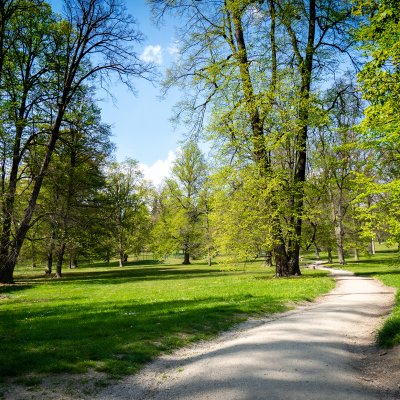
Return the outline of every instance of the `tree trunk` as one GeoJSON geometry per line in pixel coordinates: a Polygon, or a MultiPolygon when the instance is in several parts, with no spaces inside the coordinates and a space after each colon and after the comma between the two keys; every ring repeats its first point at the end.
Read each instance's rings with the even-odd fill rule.
{"type": "Polygon", "coordinates": [[[16,263],[17,260],[12,257],[9,258],[4,260],[1,260],[3,261],[2,268],[0,268],[0,283],[9,284],[14,284],[13,275],[14,270],[16,263]]]}
{"type": "Polygon", "coordinates": [[[319,251],[320,251],[317,245],[315,245],[315,255],[317,259],[320,259],[320,255],[319,251]]]}
{"type": "Polygon", "coordinates": [[[62,267],[63,261],[66,245],[67,244],[63,241],[57,253],[57,257],[56,272],[55,277],[58,278],[62,278],[62,267]]]}
{"type": "Polygon", "coordinates": [[[335,227],[335,233],[337,245],[338,259],[339,263],[342,265],[346,264],[345,263],[344,249],[343,242],[343,232],[342,227],[340,222],[339,225],[335,227]]]}
{"type": "Polygon", "coordinates": [[[267,267],[272,267],[272,253],[271,251],[267,251],[264,260],[264,265],[267,267]]]}
{"type": "Polygon", "coordinates": [[[357,248],[355,248],[354,251],[354,259],[355,261],[359,261],[359,253],[357,248]]]}
{"type": "Polygon", "coordinates": [[[375,243],[375,241],[373,237],[371,240],[371,254],[374,255],[376,254],[375,243]]]}
{"type": "Polygon", "coordinates": [[[50,275],[52,273],[53,255],[53,248],[52,248],[48,251],[47,258],[47,266],[45,272],[45,273],[50,275]]]}
{"type": "Polygon", "coordinates": [[[75,253],[71,254],[70,253],[69,268],[72,269],[78,268],[78,264],[77,257],[75,253]]]}
{"type": "Polygon", "coordinates": [[[57,236],[56,230],[54,226],[52,226],[51,236],[50,241],[50,243],[47,254],[47,266],[45,272],[46,274],[50,275],[52,272],[53,258],[53,254],[55,246],[56,234],[57,236]]]}
{"type": "Polygon", "coordinates": [[[273,251],[275,260],[276,270],[275,276],[278,277],[287,276],[285,277],[289,276],[289,266],[288,259],[285,247],[286,246],[282,243],[275,246],[273,251]]]}
{"type": "Polygon", "coordinates": [[[188,265],[192,264],[190,262],[190,256],[189,252],[185,251],[184,252],[184,258],[183,265],[188,265]]]}
{"type": "Polygon", "coordinates": [[[327,249],[328,255],[328,263],[332,264],[333,263],[332,250],[330,247],[327,249]]]}

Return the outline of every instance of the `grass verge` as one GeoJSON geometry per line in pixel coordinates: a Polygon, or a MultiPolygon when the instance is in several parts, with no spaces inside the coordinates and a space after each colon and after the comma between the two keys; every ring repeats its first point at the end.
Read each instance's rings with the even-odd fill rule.
{"type": "Polygon", "coordinates": [[[17,284],[12,286],[0,286],[0,340],[2,344],[0,355],[0,376],[22,376],[27,373],[83,372],[91,368],[106,372],[112,378],[135,372],[146,362],[163,352],[167,352],[195,341],[210,338],[250,315],[281,312],[297,302],[309,301],[333,288],[335,282],[320,271],[305,270],[302,277],[278,279],[273,278],[273,271],[264,267],[261,262],[247,263],[245,271],[233,270],[220,270],[217,266],[209,267],[202,263],[185,266],[171,263],[159,264],[149,261],[131,263],[123,268],[99,264],[66,271],[64,278],[60,280],[50,279],[30,268],[19,268],[16,275],[17,284]]]}

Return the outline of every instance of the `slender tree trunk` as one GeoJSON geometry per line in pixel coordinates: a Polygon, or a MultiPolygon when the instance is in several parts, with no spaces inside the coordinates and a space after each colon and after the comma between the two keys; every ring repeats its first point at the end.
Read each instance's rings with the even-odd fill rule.
{"type": "Polygon", "coordinates": [[[273,254],[272,256],[272,251],[267,251],[264,259],[264,265],[267,267],[272,267],[272,260],[273,254]]]}
{"type": "Polygon", "coordinates": [[[341,210],[341,206],[339,203],[338,211],[336,217],[335,230],[335,234],[337,246],[338,258],[339,263],[343,265],[345,264],[344,246],[343,243],[344,235],[343,222],[343,218],[341,210]]]}
{"type": "Polygon", "coordinates": [[[56,272],[55,277],[58,278],[62,278],[62,267],[66,244],[64,240],[61,244],[59,249],[57,253],[57,257],[56,272]]]}
{"type": "Polygon", "coordinates": [[[47,266],[45,272],[46,274],[50,275],[52,273],[53,257],[53,247],[51,247],[48,252],[47,255],[47,266]]]}
{"type": "Polygon", "coordinates": [[[374,255],[376,254],[375,243],[375,241],[373,237],[371,240],[371,254],[374,255]]]}
{"type": "Polygon", "coordinates": [[[124,253],[123,249],[120,248],[119,253],[119,267],[123,267],[124,265],[124,253]]]}
{"type": "Polygon", "coordinates": [[[355,248],[354,251],[354,259],[355,261],[359,261],[359,252],[357,248],[355,248]]]}
{"type": "Polygon", "coordinates": [[[72,269],[78,268],[78,264],[77,257],[75,253],[71,253],[70,255],[69,264],[69,268],[72,269]]]}
{"type": "Polygon", "coordinates": [[[55,228],[53,225],[51,235],[50,242],[47,254],[47,266],[45,272],[45,273],[50,275],[52,273],[53,257],[54,247],[55,249],[56,232],[55,228]]]}
{"type": "Polygon", "coordinates": [[[238,62],[242,89],[246,103],[247,111],[249,115],[250,119],[252,133],[253,151],[254,156],[257,163],[264,172],[268,169],[268,152],[266,151],[264,134],[263,129],[263,124],[261,119],[259,110],[254,93],[254,89],[250,73],[249,66],[250,64],[248,58],[241,17],[236,5],[233,5],[231,12],[236,48],[234,43],[230,43],[232,50],[234,56],[238,62]]]}
{"type": "Polygon", "coordinates": [[[318,246],[315,244],[315,255],[317,259],[320,259],[320,255],[318,246]]]}
{"type": "Polygon", "coordinates": [[[333,249],[329,247],[327,250],[328,254],[328,263],[331,263],[329,264],[333,263],[332,250],[333,249]]]}

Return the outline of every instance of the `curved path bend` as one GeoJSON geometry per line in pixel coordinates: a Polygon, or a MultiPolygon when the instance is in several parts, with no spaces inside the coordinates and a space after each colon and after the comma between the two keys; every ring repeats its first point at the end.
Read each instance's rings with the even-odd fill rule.
{"type": "Polygon", "coordinates": [[[382,399],[382,393],[367,385],[368,377],[363,377],[354,367],[371,345],[377,328],[382,320],[382,316],[388,313],[393,303],[394,291],[375,280],[363,277],[357,277],[346,271],[330,270],[337,281],[336,288],[316,302],[270,319],[248,325],[232,333],[224,335],[213,341],[179,351],[154,362],[137,375],[105,389],[95,397],[102,400],[148,399],[161,400],[295,400],[359,400],[382,399]]]}

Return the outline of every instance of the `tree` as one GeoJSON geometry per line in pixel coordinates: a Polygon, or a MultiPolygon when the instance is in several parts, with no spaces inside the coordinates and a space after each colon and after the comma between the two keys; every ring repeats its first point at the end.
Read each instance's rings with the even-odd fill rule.
{"type": "Polygon", "coordinates": [[[400,39],[398,34],[399,26],[400,5],[397,1],[389,0],[376,1],[364,0],[358,0],[355,13],[362,18],[362,24],[355,34],[358,40],[367,60],[358,76],[363,96],[369,104],[365,111],[365,119],[361,122],[360,127],[363,133],[365,146],[375,150],[379,162],[374,165],[374,175],[359,176],[360,193],[356,203],[364,237],[374,239],[377,233],[383,231],[389,233],[389,241],[393,243],[400,243],[400,217],[398,213],[400,181],[398,156],[400,149],[399,133],[400,125],[400,114],[398,105],[400,100],[400,64],[399,51],[400,39]]]}
{"type": "Polygon", "coordinates": [[[9,56],[8,64],[17,66],[16,70],[21,72],[22,81],[31,95],[39,88],[43,93],[40,111],[47,111],[41,118],[39,128],[32,118],[34,107],[28,107],[28,111],[16,120],[15,129],[11,131],[3,124],[2,131],[12,150],[11,154],[6,152],[7,161],[3,161],[3,182],[7,182],[3,187],[3,216],[0,240],[0,283],[12,283],[14,270],[19,254],[27,233],[32,224],[32,220],[37,202],[51,159],[64,130],[65,117],[71,104],[87,81],[104,83],[113,72],[130,87],[132,77],[140,77],[149,73],[150,67],[140,60],[134,50],[134,46],[142,39],[141,34],[136,31],[133,19],[127,14],[122,4],[117,0],[110,0],[106,2],[99,0],[65,0],[63,20],[51,14],[43,21],[43,13],[48,11],[48,6],[39,4],[37,13],[28,12],[17,15],[21,26],[36,29],[45,29],[44,35],[38,36],[37,32],[30,31],[22,36],[17,45],[12,27],[8,25],[6,36],[23,57],[9,56]],[[31,148],[39,144],[46,150],[37,153],[35,172],[30,178],[29,193],[24,213],[16,224],[15,199],[17,183],[21,173],[25,169],[24,158],[31,148]],[[31,57],[25,48],[32,42],[41,46],[31,57]],[[21,59],[23,64],[15,63],[21,59]],[[35,17],[36,24],[31,24],[35,17]],[[11,165],[10,169],[5,167],[11,165]]]}
{"type": "Polygon", "coordinates": [[[315,135],[311,140],[313,144],[313,152],[312,156],[314,169],[310,170],[311,180],[319,184],[314,186],[319,189],[318,201],[325,205],[326,209],[331,211],[325,214],[333,230],[340,265],[345,263],[345,242],[356,244],[358,235],[352,215],[354,210],[353,201],[358,194],[355,182],[357,174],[368,172],[370,163],[368,159],[372,156],[372,152],[362,148],[360,144],[359,132],[355,128],[362,116],[363,106],[361,98],[354,85],[354,79],[340,79],[327,91],[321,101],[325,116],[320,125],[315,130],[315,135]]]}
{"type": "Polygon", "coordinates": [[[35,214],[39,219],[41,214],[48,225],[47,250],[48,256],[47,273],[52,273],[52,266],[53,252],[56,248],[57,261],[56,276],[61,278],[64,255],[67,251],[70,255],[71,266],[77,266],[77,257],[87,242],[88,233],[99,226],[96,220],[100,219],[101,208],[98,200],[100,191],[105,187],[104,168],[113,146],[110,142],[110,127],[101,123],[100,111],[93,102],[89,92],[73,106],[68,114],[68,131],[63,131],[63,139],[60,143],[49,167],[43,186],[35,214]]]}
{"type": "MultiPolygon", "coordinates": [[[[210,136],[224,146],[223,150],[235,158],[255,163],[258,169],[257,174],[261,182],[279,180],[285,175],[287,199],[283,200],[283,190],[270,191],[268,206],[280,211],[274,213],[273,248],[278,276],[300,274],[299,262],[304,202],[304,187],[307,159],[307,142],[311,120],[310,116],[314,98],[312,92],[317,83],[315,77],[322,74],[328,76],[331,72],[327,65],[339,52],[348,53],[349,45],[345,32],[351,22],[351,3],[326,1],[254,1],[250,0],[200,1],[182,0],[174,2],[151,0],[159,17],[169,11],[179,13],[180,21],[185,21],[181,31],[181,47],[179,59],[167,76],[166,87],[177,85],[188,90],[187,99],[178,105],[178,116],[191,123],[194,130],[199,132],[203,126],[204,119],[209,109],[213,122],[210,136]],[[282,200],[287,205],[283,215],[281,205],[282,200]]],[[[268,185],[263,192],[269,191],[268,185]]]]}
{"type": "Polygon", "coordinates": [[[112,248],[118,256],[119,262],[121,268],[127,260],[129,250],[138,255],[144,249],[146,244],[149,240],[149,233],[151,230],[151,225],[148,206],[148,189],[145,184],[142,173],[139,168],[136,160],[128,160],[123,163],[114,163],[109,165],[107,173],[107,183],[105,193],[105,201],[108,206],[108,215],[105,219],[108,225],[108,231],[109,243],[112,244],[112,248]]]}
{"type": "Polygon", "coordinates": [[[204,216],[207,216],[204,200],[204,194],[203,190],[207,175],[207,166],[203,156],[199,148],[196,143],[191,141],[186,144],[178,155],[173,165],[170,178],[166,179],[164,188],[161,192],[158,202],[158,219],[155,230],[157,232],[155,240],[159,241],[158,247],[159,247],[158,253],[168,254],[171,250],[183,250],[184,258],[183,264],[190,264],[190,259],[191,255],[201,252],[204,246],[206,231],[206,227],[203,223],[204,216]]]}
{"type": "Polygon", "coordinates": [[[361,126],[383,145],[398,145],[399,141],[400,113],[398,107],[400,99],[400,66],[399,51],[400,39],[398,33],[400,6],[398,2],[393,0],[372,1],[368,0],[360,0],[357,2],[358,8],[355,13],[364,17],[364,21],[356,35],[368,59],[358,76],[364,98],[371,103],[365,112],[366,117],[361,126]]]}

